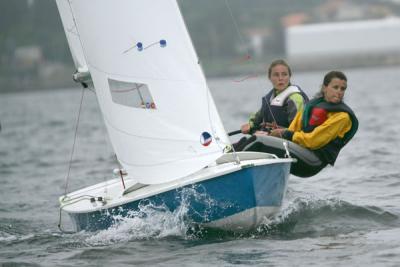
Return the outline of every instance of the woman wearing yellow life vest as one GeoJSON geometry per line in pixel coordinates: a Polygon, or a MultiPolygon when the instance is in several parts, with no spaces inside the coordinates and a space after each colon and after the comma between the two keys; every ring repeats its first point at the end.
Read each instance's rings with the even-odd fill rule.
{"type": "Polygon", "coordinates": [[[340,151],[351,139],[355,134],[358,128],[358,121],[356,116],[349,106],[342,101],[347,88],[347,78],[344,73],[337,71],[331,71],[325,75],[320,93],[316,97],[306,104],[303,110],[298,112],[287,130],[278,128],[271,131],[270,135],[283,138],[293,142],[314,152],[317,157],[325,164],[334,164],[340,151]]]}

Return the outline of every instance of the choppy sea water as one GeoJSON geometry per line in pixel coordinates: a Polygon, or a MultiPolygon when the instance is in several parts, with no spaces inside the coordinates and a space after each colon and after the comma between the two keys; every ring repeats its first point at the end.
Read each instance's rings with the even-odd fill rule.
{"type": "MultiPolygon", "coordinates": [[[[110,229],[93,233],[83,232],[68,234],[60,232],[57,227],[59,220],[58,199],[64,192],[69,166],[81,96],[81,89],[67,89],[0,95],[0,121],[2,128],[0,135],[0,266],[7,266],[241,266],[400,266],[400,161],[399,111],[400,87],[398,80],[400,68],[378,68],[370,69],[346,70],[349,80],[346,101],[355,111],[360,121],[359,133],[342,151],[335,167],[328,167],[316,176],[306,179],[291,176],[284,205],[280,214],[271,222],[266,223],[254,232],[240,235],[218,231],[192,229],[181,220],[184,208],[175,214],[162,209],[143,209],[150,216],[128,219],[110,229]]],[[[85,91],[70,173],[69,188],[76,189],[111,177],[111,170],[117,167],[93,92],[85,91]]],[[[249,114],[259,108],[262,96],[271,87],[264,78],[243,80],[239,76],[227,79],[211,80],[209,84],[227,131],[236,130],[249,114]]],[[[317,92],[324,72],[296,73],[291,82],[301,85],[310,96],[317,92]]],[[[64,215],[63,222],[66,229],[71,226],[64,215]]]]}

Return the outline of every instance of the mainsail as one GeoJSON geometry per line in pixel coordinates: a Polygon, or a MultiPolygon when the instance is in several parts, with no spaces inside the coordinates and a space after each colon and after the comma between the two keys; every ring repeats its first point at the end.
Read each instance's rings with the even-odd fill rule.
{"type": "Polygon", "coordinates": [[[201,169],[222,155],[224,147],[229,142],[206,82],[177,4],[175,0],[57,0],[63,23],[77,67],[86,65],[91,75],[98,100],[112,144],[118,159],[130,176],[145,184],[162,183],[183,177],[201,169]],[[72,34],[71,27],[76,30],[77,35],[72,34]],[[70,11],[69,17],[62,13],[70,11]],[[70,26],[71,18],[75,25],[70,26]],[[78,43],[74,37],[78,36],[78,43]]]}

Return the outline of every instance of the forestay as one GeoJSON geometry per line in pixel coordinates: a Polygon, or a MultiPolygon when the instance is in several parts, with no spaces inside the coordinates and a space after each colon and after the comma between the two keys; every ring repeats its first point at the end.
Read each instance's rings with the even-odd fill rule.
{"type": "MultiPolygon", "coordinates": [[[[65,10],[64,5],[70,5],[86,61],[92,78],[98,99],[113,147],[120,162],[130,175],[142,183],[148,184],[161,183],[183,177],[201,169],[222,155],[224,146],[229,142],[210,93],[177,4],[175,0],[69,0],[57,0],[61,11],[65,10]]],[[[74,54],[75,41],[68,40],[74,54]]],[[[64,28],[68,27],[63,18],[64,28]]]]}

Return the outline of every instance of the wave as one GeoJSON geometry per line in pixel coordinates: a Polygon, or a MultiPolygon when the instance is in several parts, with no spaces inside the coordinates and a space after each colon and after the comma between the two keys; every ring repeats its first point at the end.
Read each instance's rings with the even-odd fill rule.
{"type": "Polygon", "coordinates": [[[227,231],[212,229],[189,222],[184,218],[189,208],[184,204],[176,211],[171,213],[166,206],[155,206],[149,203],[140,206],[140,210],[132,213],[128,218],[114,217],[116,222],[111,228],[93,233],[83,232],[81,233],[85,243],[89,246],[102,246],[117,243],[121,243],[137,240],[154,240],[166,239],[195,240],[225,240],[240,238],[267,238],[294,239],[307,237],[332,236],[354,232],[388,228],[399,225],[399,216],[375,206],[360,206],[338,199],[297,198],[283,208],[278,216],[272,219],[266,219],[264,223],[255,230],[247,233],[242,234],[227,231]]]}
{"type": "Polygon", "coordinates": [[[325,199],[309,198],[298,198],[293,201],[273,220],[262,225],[257,229],[257,233],[261,236],[269,235],[270,236],[278,236],[282,238],[294,239],[306,237],[331,236],[359,231],[369,231],[372,229],[382,229],[395,226],[399,227],[399,217],[394,214],[376,206],[361,206],[342,200],[334,198],[325,199]]]}
{"type": "MultiPolygon", "coordinates": [[[[50,242],[61,239],[64,247],[95,247],[141,240],[172,240],[209,241],[216,242],[242,238],[267,239],[289,239],[310,238],[324,236],[333,236],[355,232],[388,229],[400,226],[399,216],[376,206],[358,205],[336,198],[298,197],[286,203],[279,214],[274,218],[268,219],[256,229],[247,233],[241,233],[212,229],[188,221],[186,217],[189,207],[185,204],[181,205],[176,211],[172,212],[164,205],[157,205],[147,202],[141,204],[138,211],[131,212],[128,217],[114,217],[115,224],[108,229],[95,232],[81,232],[72,234],[62,234],[51,231],[46,233],[41,230],[27,232],[29,222],[2,220],[0,227],[0,244],[13,244],[23,242],[37,243],[50,242]]],[[[198,197],[205,201],[209,201],[202,192],[198,197]]],[[[192,192],[188,192],[186,196],[191,196],[192,192]]]]}
{"type": "MultiPolygon", "coordinates": [[[[91,233],[85,240],[86,243],[93,246],[101,246],[116,243],[127,242],[133,240],[161,239],[169,237],[175,237],[186,238],[186,233],[189,227],[184,217],[187,212],[187,206],[183,205],[173,213],[164,205],[156,206],[151,203],[147,203],[139,205],[139,210],[131,212],[128,217],[124,217],[114,216],[115,225],[105,230],[98,231],[93,236],[91,233]]],[[[84,235],[89,234],[84,232],[84,235]]]]}

